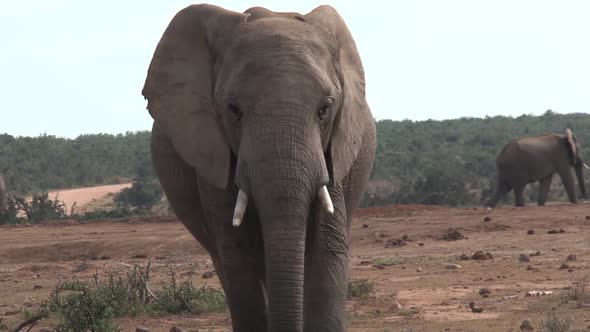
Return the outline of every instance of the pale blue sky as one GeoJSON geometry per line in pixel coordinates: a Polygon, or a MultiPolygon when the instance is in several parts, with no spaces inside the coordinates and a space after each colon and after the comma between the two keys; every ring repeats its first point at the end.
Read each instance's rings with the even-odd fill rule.
{"type": "MultiPolygon", "coordinates": [[[[334,0],[329,2],[345,19],[355,38],[365,66],[369,103],[376,119],[446,119],[468,116],[540,114],[549,109],[561,113],[590,112],[590,1],[529,1],[497,0],[493,1],[455,0],[367,1],[334,0]]],[[[151,121],[140,93],[148,65],[157,42],[173,15],[192,1],[105,0],[99,1],[67,0],[5,0],[0,6],[0,131],[15,135],[38,135],[44,133],[72,138],[83,133],[117,133],[151,128],[151,121]]],[[[305,13],[326,2],[309,0],[287,1],[270,0],[242,1],[222,0],[213,4],[241,12],[252,6],[260,5],[276,11],[297,11],[305,13]]]]}

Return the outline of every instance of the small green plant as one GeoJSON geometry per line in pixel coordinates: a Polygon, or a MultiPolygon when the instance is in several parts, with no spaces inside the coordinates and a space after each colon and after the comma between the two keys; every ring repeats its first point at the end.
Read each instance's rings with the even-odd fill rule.
{"type": "Polygon", "coordinates": [[[171,274],[171,283],[167,285],[160,291],[156,291],[157,299],[152,308],[158,312],[177,314],[183,312],[200,313],[218,310],[224,308],[226,304],[225,296],[221,291],[207,287],[196,288],[189,279],[179,283],[176,281],[176,273],[172,269],[171,274]]]}
{"type": "Polygon", "coordinates": [[[347,291],[348,298],[364,298],[368,296],[373,293],[373,283],[372,283],[366,279],[362,279],[358,280],[352,280],[348,282],[348,293],[347,291]]]}
{"type": "Polygon", "coordinates": [[[70,281],[60,282],[50,295],[49,304],[49,309],[58,314],[59,320],[58,331],[89,331],[108,332],[119,331],[114,324],[114,318],[139,314],[180,313],[185,312],[200,313],[225,308],[225,297],[222,291],[206,287],[197,288],[189,281],[178,282],[174,273],[172,273],[171,281],[160,290],[151,291],[149,286],[150,270],[150,263],[145,268],[135,265],[123,276],[110,275],[102,281],[96,273],[93,283],[78,281],[70,281]]]}
{"type": "Polygon", "coordinates": [[[540,331],[545,332],[568,332],[573,331],[573,326],[574,322],[572,318],[568,316],[563,316],[563,314],[558,313],[554,308],[552,310],[543,314],[543,318],[541,323],[541,327],[540,331]]]}

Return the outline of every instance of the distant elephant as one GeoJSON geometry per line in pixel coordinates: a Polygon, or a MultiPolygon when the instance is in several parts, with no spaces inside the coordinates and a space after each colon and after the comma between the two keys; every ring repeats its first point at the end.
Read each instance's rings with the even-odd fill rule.
{"type": "Polygon", "coordinates": [[[520,207],[524,206],[524,197],[523,192],[526,185],[539,180],[538,205],[544,205],[549,191],[553,174],[558,173],[566,190],[570,203],[577,203],[573,176],[570,171],[570,167],[574,167],[582,196],[587,199],[584,181],[583,168],[588,169],[581,156],[580,147],[570,129],[566,129],[565,134],[546,134],[541,136],[517,139],[512,141],[505,146],[496,159],[497,179],[495,194],[488,203],[488,207],[495,207],[502,196],[514,189],[515,206],[520,207]]]}
{"type": "Polygon", "coordinates": [[[277,13],[256,6],[240,14],[210,5],[193,5],[182,10],[174,17],[160,40],[153,56],[142,93],[148,101],[148,110],[154,120],[151,144],[152,159],[156,173],[177,216],[209,253],[228,299],[234,331],[345,331],[348,258],[348,232],[354,209],[358,206],[372,168],[376,142],[375,124],[365,97],[364,71],[355,43],[343,20],[332,7],[322,6],[305,15],[294,13],[277,13]]]}

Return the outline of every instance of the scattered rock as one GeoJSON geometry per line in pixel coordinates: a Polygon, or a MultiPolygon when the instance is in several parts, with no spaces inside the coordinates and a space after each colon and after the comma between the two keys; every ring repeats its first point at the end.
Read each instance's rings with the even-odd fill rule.
{"type": "Polygon", "coordinates": [[[533,267],[529,265],[526,269],[527,271],[540,272],[540,269],[536,268],[533,267]]]}
{"type": "Polygon", "coordinates": [[[447,269],[459,269],[463,268],[461,266],[457,264],[452,264],[452,263],[450,264],[446,264],[445,267],[447,269]]]}
{"type": "Polygon", "coordinates": [[[401,239],[407,242],[410,242],[411,241],[408,235],[406,234],[404,234],[401,239]]]}
{"type": "Polygon", "coordinates": [[[488,298],[491,293],[491,291],[489,289],[485,288],[481,288],[479,291],[479,295],[483,297],[484,297],[488,298]]]}
{"type": "Polygon", "coordinates": [[[485,253],[482,251],[476,251],[471,257],[472,259],[477,260],[488,260],[493,259],[493,255],[490,253],[489,252],[485,253]]]}
{"type": "Polygon", "coordinates": [[[417,271],[418,272],[422,272],[422,269],[421,268],[417,268],[416,272],[417,271]]]}
{"type": "Polygon", "coordinates": [[[34,284],[33,290],[35,290],[43,288],[43,286],[36,284],[35,286],[34,284]]]}
{"type": "Polygon", "coordinates": [[[462,254],[459,258],[464,261],[466,260],[470,260],[472,258],[466,254],[462,254]]]}
{"type": "Polygon", "coordinates": [[[363,223],[362,227],[364,228],[368,228],[370,226],[366,223],[363,223]]]}
{"type": "Polygon", "coordinates": [[[150,330],[148,328],[142,327],[137,327],[135,331],[138,332],[149,332],[150,330]]]}
{"type": "Polygon", "coordinates": [[[85,262],[83,262],[79,264],[71,271],[74,273],[84,272],[85,271],[91,268],[91,265],[85,262]]]}
{"type": "Polygon", "coordinates": [[[519,258],[519,262],[530,262],[529,256],[528,256],[525,254],[520,254],[519,258]]]}
{"type": "Polygon", "coordinates": [[[173,326],[169,331],[170,332],[185,332],[185,330],[177,326],[173,326]]]}
{"type": "Polygon", "coordinates": [[[547,232],[549,234],[554,234],[565,233],[565,230],[563,229],[552,229],[547,232]]]}
{"type": "Polygon", "coordinates": [[[487,216],[486,216],[483,221],[486,222],[490,222],[492,220],[491,217],[487,216]]]}
{"type": "Polygon", "coordinates": [[[524,319],[520,326],[521,331],[533,331],[534,329],[530,320],[528,319],[524,319]]]}
{"type": "Polygon", "coordinates": [[[424,246],[424,243],[419,243],[419,246],[424,246]]]}
{"type": "Polygon", "coordinates": [[[576,255],[575,254],[571,254],[567,256],[566,261],[571,262],[576,261],[577,259],[576,255]]]}
{"type": "Polygon", "coordinates": [[[541,255],[541,253],[538,249],[536,252],[529,255],[530,257],[539,256],[541,255]]]}
{"type": "Polygon", "coordinates": [[[132,255],[131,259],[143,259],[147,258],[147,255],[143,254],[137,254],[133,256],[132,255]]]}
{"type": "Polygon", "coordinates": [[[570,268],[569,264],[565,263],[562,263],[559,269],[561,270],[568,269],[570,268]]]}
{"type": "Polygon", "coordinates": [[[586,216],[585,218],[586,220],[590,220],[590,216],[586,216]]]}
{"type": "Polygon", "coordinates": [[[469,306],[472,312],[476,313],[480,313],[484,311],[484,309],[480,307],[477,307],[474,302],[470,302],[469,305],[469,306]]]}
{"type": "Polygon", "coordinates": [[[370,262],[372,261],[364,260],[360,262],[359,265],[362,266],[370,265],[372,263],[370,262]]]}
{"type": "Polygon", "coordinates": [[[442,237],[442,239],[449,241],[454,241],[464,239],[465,237],[460,231],[452,227],[449,227],[447,231],[442,237]]]}
{"type": "Polygon", "coordinates": [[[202,278],[205,279],[209,279],[215,276],[215,272],[211,271],[206,271],[208,272],[203,273],[202,278]]]}
{"type": "Polygon", "coordinates": [[[530,230],[527,230],[527,233],[528,235],[532,235],[536,232],[532,229],[528,229],[530,230]]]}
{"type": "Polygon", "coordinates": [[[403,246],[407,245],[406,241],[400,238],[401,239],[391,239],[385,242],[385,248],[387,248],[403,246]]]}

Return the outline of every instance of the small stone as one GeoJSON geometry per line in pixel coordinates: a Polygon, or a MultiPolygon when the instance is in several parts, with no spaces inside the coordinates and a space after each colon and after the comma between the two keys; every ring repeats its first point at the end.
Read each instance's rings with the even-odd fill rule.
{"type": "Polygon", "coordinates": [[[419,243],[419,246],[424,246],[424,243],[419,243]]]}
{"type": "Polygon", "coordinates": [[[368,228],[370,226],[366,223],[363,223],[362,227],[364,228],[368,228]]]}
{"type": "Polygon", "coordinates": [[[422,272],[422,269],[421,268],[417,268],[416,272],[417,271],[418,272],[422,272]]]}
{"type": "Polygon", "coordinates": [[[528,319],[524,319],[520,326],[521,331],[533,331],[534,329],[530,320],[528,319]]]}
{"type": "Polygon", "coordinates": [[[385,269],[385,266],[382,264],[377,264],[375,265],[374,266],[374,267],[381,270],[385,269]]]}
{"type": "Polygon", "coordinates": [[[486,222],[490,222],[492,220],[491,217],[487,216],[486,216],[483,221],[486,222]]]}
{"type": "Polygon", "coordinates": [[[147,255],[143,254],[137,254],[133,256],[132,255],[131,259],[143,259],[147,258],[147,255]]]}
{"type": "Polygon", "coordinates": [[[474,302],[470,302],[469,305],[470,308],[472,312],[477,313],[479,313],[483,312],[484,309],[480,307],[477,307],[474,302]]]}
{"type": "Polygon", "coordinates": [[[571,254],[567,256],[566,261],[572,262],[577,260],[577,258],[575,254],[571,254]]]}
{"type": "Polygon", "coordinates": [[[150,330],[148,328],[142,327],[137,327],[135,331],[138,332],[149,332],[150,330]]]}
{"type": "Polygon", "coordinates": [[[528,256],[525,254],[520,254],[519,259],[520,262],[530,262],[529,256],[528,256]]]}
{"type": "Polygon", "coordinates": [[[568,269],[570,268],[569,264],[565,263],[563,263],[560,267],[559,269],[561,270],[568,269]]]}
{"type": "Polygon", "coordinates": [[[401,239],[407,242],[410,241],[411,241],[408,235],[406,234],[404,234],[401,239]]]}
{"type": "Polygon", "coordinates": [[[586,220],[590,220],[590,216],[586,216],[585,218],[586,220]]]}
{"type": "Polygon", "coordinates": [[[202,278],[205,279],[209,279],[213,277],[214,277],[215,273],[212,271],[208,271],[204,273],[203,272],[202,278]]]}
{"type": "Polygon", "coordinates": [[[33,290],[35,290],[43,288],[43,286],[39,285],[34,285],[33,290]]]}
{"type": "Polygon", "coordinates": [[[466,260],[470,260],[471,258],[466,254],[462,254],[459,258],[464,261],[466,260]]]}
{"type": "Polygon", "coordinates": [[[527,266],[526,270],[528,271],[539,272],[540,270],[540,269],[532,267],[533,266],[527,266]]]}
{"type": "Polygon", "coordinates": [[[446,264],[445,267],[447,269],[461,269],[462,267],[460,265],[456,264],[446,264]]]}
{"type": "Polygon", "coordinates": [[[530,230],[527,230],[527,233],[528,235],[532,235],[536,232],[532,229],[528,229],[530,230]]]}
{"type": "Polygon", "coordinates": [[[490,253],[485,253],[482,251],[476,251],[472,256],[471,258],[475,260],[486,260],[493,259],[493,255],[490,253]]]}
{"type": "Polygon", "coordinates": [[[489,289],[485,288],[481,288],[479,291],[479,295],[481,295],[483,297],[490,297],[488,296],[492,293],[491,292],[489,289]]]}
{"type": "Polygon", "coordinates": [[[541,255],[541,253],[538,249],[536,252],[529,255],[530,257],[539,256],[541,255]]]}
{"type": "Polygon", "coordinates": [[[173,326],[169,331],[170,332],[185,332],[185,330],[177,326],[173,326]]]}

